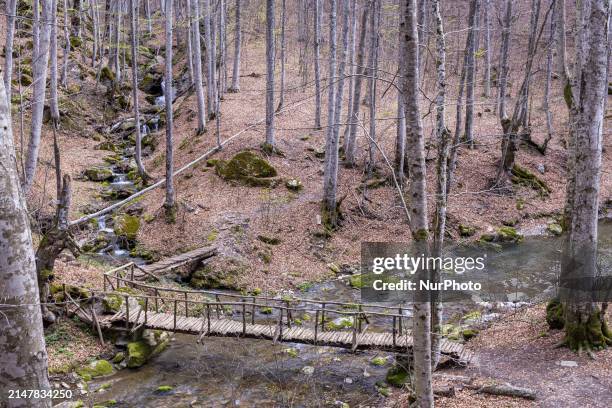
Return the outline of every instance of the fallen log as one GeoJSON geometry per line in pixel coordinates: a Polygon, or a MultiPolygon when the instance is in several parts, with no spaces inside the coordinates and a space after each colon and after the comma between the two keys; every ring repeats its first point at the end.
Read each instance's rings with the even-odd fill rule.
{"type": "Polygon", "coordinates": [[[536,391],[527,388],[517,387],[512,385],[508,383],[503,384],[498,384],[486,385],[479,388],[477,392],[481,393],[485,393],[493,395],[505,396],[522,398],[530,400],[536,400],[536,391]]]}

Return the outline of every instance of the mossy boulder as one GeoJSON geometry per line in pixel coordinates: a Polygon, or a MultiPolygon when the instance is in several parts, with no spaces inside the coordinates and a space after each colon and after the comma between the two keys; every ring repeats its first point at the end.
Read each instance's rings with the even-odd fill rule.
{"type": "Polygon", "coordinates": [[[244,185],[256,187],[272,187],[278,182],[274,178],[277,174],[276,169],[267,161],[258,155],[250,151],[244,151],[237,154],[228,161],[219,160],[215,165],[215,170],[217,174],[225,180],[238,182],[244,185]]]}
{"type": "Polygon", "coordinates": [[[114,231],[117,236],[125,238],[129,240],[135,240],[137,236],[138,232],[140,228],[140,220],[138,217],[126,214],[122,214],[114,217],[114,231]]]}
{"type": "Polygon", "coordinates": [[[139,87],[143,92],[152,95],[159,96],[163,94],[162,83],[162,76],[155,74],[151,72],[146,73],[141,81],[139,87]]]}
{"type": "Polygon", "coordinates": [[[522,241],[524,237],[517,232],[516,228],[508,226],[502,226],[493,234],[484,234],[480,237],[480,241],[491,243],[501,242],[506,243],[517,243],[522,241]]]}
{"type": "Polygon", "coordinates": [[[410,379],[410,374],[408,370],[403,366],[398,364],[394,364],[388,371],[385,379],[388,384],[399,388],[405,387],[403,386],[408,383],[410,379]]]}
{"type": "Polygon", "coordinates": [[[474,337],[479,333],[479,330],[475,329],[468,328],[461,331],[461,334],[464,340],[469,340],[474,337]]]}
{"type": "Polygon", "coordinates": [[[25,73],[22,73],[20,77],[20,81],[21,85],[25,86],[29,86],[33,83],[33,79],[32,76],[25,73]]]}
{"type": "Polygon", "coordinates": [[[295,178],[291,178],[291,179],[286,180],[285,184],[286,188],[292,191],[298,191],[302,190],[303,186],[300,180],[299,180],[295,178]]]}
{"type": "Polygon", "coordinates": [[[470,237],[474,235],[476,231],[475,227],[462,224],[459,224],[458,230],[461,237],[470,237]]]}
{"type": "Polygon", "coordinates": [[[113,358],[111,363],[118,364],[125,360],[125,353],[123,352],[118,352],[113,358]]]}
{"type": "Polygon", "coordinates": [[[100,79],[102,83],[106,86],[111,85],[115,80],[115,75],[113,71],[107,66],[103,66],[100,72],[100,79]]]}
{"type": "Polygon", "coordinates": [[[554,298],[547,304],[546,309],[546,321],[550,328],[560,330],[564,328],[565,324],[563,305],[558,298],[554,298]]]}
{"type": "Polygon", "coordinates": [[[208,288],[213,289],[229,289],[240,290],[241,286],[238,282],[238,278],[246,273],[248,266],[238,259],[230,258],[214,262],[214,261],[195,271],[191,275],[189,285],[198,289],[208,288]]]}
{"type": "Polygon", "coordinates": [[[50,288],[50,293],[56,302],[61,302],[65,301],[64,288],[66,293],[70,295],[74,300],[83,299],[87,299],[91,296],[91,292],[86,289],[79,287],[71,285],[64,285],[57,283],[51,283],[50,288]]]}
{"type": "Polygon", "coordinates": [[[95,166],[85,170],[85,175],[89,180],[97,182],[107,181],[112,179],[113,174],[110,168],[99,166],[95,166]]]}
{"type": "Polygon", "coordinates": [[[276,237],[270,237],[262,235],[258,235],[257,239],[260,240],[260,241],[270,245],[277,245],[281,243],[281,239],[276,237]]]}
{"type": "Polygon", "coordinates": [[[112,314],[119,312],[124,301],[124,297],[118,294],[112,293],[104,296],[102,300],[103,309],[105,313],[112,314]]]}
{"type": "Polygon", "coordinates": [[[82,38],[81,38],[77,36],[71,36],[70,39],[70,45],[72,49],[74,49],[78,48],[82,45],[83,41],[82,38]]]}
{"type": "Polygon", "coordinates": [[[441,332],[442,336],[447,338],[451,340],[460,340],[461,338],[460,328],[456,325],[452,324],[448,323],[450,324],[445,324],[441,326],[441,332]]]}
{"type": "Polygon", "coordinates": [[[145,364],[153,352],[152,347],[146,342],[144,341],[128,342],[126,363],[128,368],[136,368],[140,367],[145,364]]]}
{"type": "Polygon", "coordinates": [[[376,366],[383,366],[387,364],[387,359],[383,357],[379,356],[376,357],[374,357],[371,361],[370,359],[371,364],[375,365],[376,366]]]}
{"type": "Polygon", "coordinates": [[[161,393],[163,394],[168,393],[174,389],[172,386],[166,385],[162,385],[158,387],[157,386],[156,393],[161,393]]]}
{"type": "Polygon", "coordinates": [[[105,360],[95,360],[87,365],[77,369],[77,374],[86,381],[89,381],[94,378],[102,377],[110,375],[114,373],[114,370],[111,363],[105,360]]]}
{"type": "Polygon", "coordinates": [[[515,164],[511,171],[512,175],[511,179],[513,183],[529,187],[539,192],[541,196],[548,196],[551,191],[550,187],[542,180],[536,176],[536,175],[525,168],[515,164]]]}
{"type": "Polygon", "coordinates": [[[547,225],[547,231],[553,235],[558,236],[562,234],[563,233],[563,229],[561,225],[553,222],[547,225]]]}

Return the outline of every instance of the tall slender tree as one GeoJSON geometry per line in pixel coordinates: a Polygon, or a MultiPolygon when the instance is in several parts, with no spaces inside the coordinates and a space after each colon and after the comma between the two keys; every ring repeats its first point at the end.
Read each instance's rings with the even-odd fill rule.
{"type": "Polygon", "coordinates": [[[357,54],[355,83],[353,91],[354,93],[352,101],[353,105],[350,111],[351,115],[349,122],[349,132],[344,141],[345,164],[350,167],[355,166],[356,150],[356,142],[358,122],[359,110],[361,102],[362,79],[365,75],[366,69],[364,65],[365,56],[367,25],[369,11],[372,6],[372,0],[368,0],[363,8],[361,15],[359,45],[357,54]]]}
{"type": "Polygon", "coordinates": [[[279,101],[278,104],[277,111],[280,111],[282,108],[284,103],[285,89],[285,78],[286,46],[286,36],[285,32],[286,20],[286,0],[281,0],[282,7],[281,8],[281,39],[280,62],[281,66],[280,79],[279,101]]]}
{"type": "Polygon", "coordinates": [[[52,399],[9,399],[9,390],[24,390],[31,389],[50,390],[47,367],[47,354],[45,346],[41,308],[37,306],[39,302],[39,294],[34,254],[27,205],[20,186],[15,149],[13,143],[12,125],[9,102],[8,103],[3,81],[0,85],[0,164],[0,259],[0,316],[0,354],[2,362],[0,366],[0,406],[17,407],[48,408],[52,406],[52,399]]]}
{"type": "Polygon", "coordinates": [[[216,86],[215,75],[215,69],[214,65],[215,61],[215,54],[213,50],[214,37],[213,37],[211,25],[213,20],[210,0],[205,0],[204,20],[205,36],[207,79],[206,78],[207,94],[207,98],[206,103],[208,115],[209,118],[214,118],[215,108],[215,90],[216,86]]]}
{"type": "Polygon", "coordinates": [[[132,78],[132,89],[133,107],[135,123],[135,159],[138,172],[141,178],[146,181],[149,178],[142,161],[142,138],[138,94],[138,46],[137,42],[138,32],[138,0],[130,0],[131,40],[132,78]]]}
{"type": "Polygon", "coordinates": [[[164,206],[166,218],[167,222],[174,222],[176,217],[176,197],[174,185],[173,162],[173,72],[172,67],[173,49],[173,0],[165,0],[165,77],[164,81],[165,87],[164,91],[165,97],[166,123],[166,194],[164,206]]]}
{"type": "Polygon", "coordinates": [[[478,21],[480,5],[480,0],[472,0],[470,8],[469,23],[470,28],[468,57],[466,61],[466,107],[465,130],[465,138],[470,148],[474,147],[473,125],[474,117],[474,105],[475,83],[476,61],[475,57],[477,49],[477,40],[479,32],[479,23],[478,21]]]}
{"type": "Polygon", "coordinates": [[[50,40],[50,60],[51,64],[50,69],[50,110],[52,122],[55,128],[59,127],[60,116],[58,98],[58,61],[57,28],[57,4],[56,0],[51,0],[51,20],[49,24],[51,25],[50,40]]]}
{"type": "Polygon", "coordinates": [[[191,35],[193,40],[194,52],[194,81],[198,112],[198,124],[197,133],[200,134],[205,131],[206,123],[206,110],[204,97],[203,82],[201,46],[200,37],[200,15],[199,0],[191,0],[191,16],[193,20],[191,26],[192,30],[191,35]]]}
{"type": "Polygon", "coordinates": [[[321,90],[320,55],[321,31],[321,16],[322,12],[321,7],[321,0],[314,0],[314,61],[315,83],[315,129],[321,129],[321,90]]]}
{"type": "MultiPolygon", "coordinates": [[[[406,62],[400,66],[401,87],[405,109],[406,121],[406,141],[407,157],[411,180],[408,193],[411,198],[409,211],[410,215],[409,223],[416,253],[428,254],[428,241],[429,233],[427,207],[425,148],[424,138],[419,106],[419,67],[418,52],[419,40],[417,32],[417,13],[416,0],[401,0],[401,6],[400,33],[405,42],[406,62]]],[[[428,407],[433,407],[433,393],[431,383],[432,370],[431,349],[431,307],[428,294],[423,291],[417,291],[415,295],[413,332],[414,342],[414,384],[417,398],[416,405],[421,408],[428,407]]],[[[417,272],[417,279],[426,280],[428,274],[426,269],[422,269],[417,272]]]]}
{"type": "Polygon", "coordinates": [[[265,148],[270,151],[275,150],[274,123],[274,73],[275,51],[274,31],[275,27],[275,19],[274,0],[266,0],[266,86],[266,133],[265,148]]]}
{"type": "Polygon", "coordinates": [[[231,92],[240,92],[240,67],[241,45],[242,38],[241,25],[241,0],[235,0],[235,22],[234,55],[233,65],[232,84],[228,91],[231,92]]]}
{"type": "Polygon", "coordinates": [[[485,59],[484,64],[483,79],[483,83],[484,89],[483,94],[486,98],[490,98],[491,86],[491,58],[490,29],[490,0],[483,0],[484,10],[483,14],[484,16],[484,43],[485,59]]]}
{"type": "Polygon", "coordinates": [[[33,183],[37,167],[41,136],[43,117],[47,75],[48,68],[52,14],[51,5],[51,1],[46,1],[42,3],[42,12],[41,17],[43,23],[39,29],[35,23],[33,26],[34,34],[37,38],[40,31],[40,37],[38,47],[33,53],[33,61],[32,59],[34,81],[33,88],[32,106],[31,129],[27,155],[25,166],[25,175],[23,187],[25,192],[29,191],[33,183]]]}
{"type": "Polygon", "coordinates": [[[12,72],[13,68],[13,45],[15,28],[16,8],[17,0],[7,0],[5,4],[6,20],[6,24],[5,53],[4,78],[4,83],[8,101],[11,101],[12,72]]]}

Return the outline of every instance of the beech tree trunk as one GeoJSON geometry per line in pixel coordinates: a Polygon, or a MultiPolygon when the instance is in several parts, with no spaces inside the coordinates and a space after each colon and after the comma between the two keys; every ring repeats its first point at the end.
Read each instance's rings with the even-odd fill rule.
{"type": "Polygon", "coordinates": [[[145,182],[149,177],[142,162],[142,138],[140,120],[138,93],[138,46],[137,42],[138,28],[138,0],[130,0],[131,34],[132,83],[132,92],[134,116],[136,126],[135,127],[135,159],[139,175],[145,182]]]}
{"type": "Polygon", "coordinates": [[[508,61],[511,36],[512,10],[512,0],[506,0],[506,4],[502,30],[500,54],[500,69],[499,76],[498,111],[500,119],[507,117],[506,104],[507,84],[509,69],[508,61]]]}
{"type": "Polygon", "coordinates": [[[368,86],[368,94],[369,98],[368,102],[370,118],[369,127],[369,134],[370,138],[368,148],[367,176],[370,177],[375,166],[376,144],[377,135],[376,134],[376,118],[377,96],[378,63],[379,53],[379,29],[380,23],[381,5],[381,1],[374,1],[371,11],[372,13],[371,17],[370,60],[369,68],[371,73],[368,86]]]}
{"type": "Polygon", "coordinates": [[[597,266],[598,212],[599,207],[598,198],[601,174],[602,154],[602,134],[605,99],[607,95],[607,74],[610,40],[609,33],[610,2],[605,0],[588,0],[581,3],[582,8],[578,12],[578,17],[581,24],[576,40],[576,71],[581,74],[567,96],[575,113],[569,117],[577,122],[570,128],[570,137],[574,139],[575,152],[571,157],[573,163],[569,177],[574,180],[573,203],[568,237],[561,272],[561,297],[565,313],[565,342],[573,350],[590,350],[612,344],[612,332],[608,329],[604,315],[592,298],[593,292],[575,289],[575,282],[592,282],[599,274],[597,266]]]}
{"type": "Polygon", "coordinates": [[[25,199],[21,189],[16,165],[17,163],[13,139],[10,107],[3,81],[0,85],[0,164],[0,251],[0,298],[5,306],[0,306],[0,354],[2,361],[0,365],[0,405],[11,408],[18,407],[46,408],[52,406],[52,399],[9,399],[9,390],[50,389],[47,367],[47,354],[45,345],[41,310],[38,305],[39,299],[35,261],[28,214],[25,199]]]}
{"type": "Polygon", "coordinates": [[[357,25],[357,8],[356,10],[357,0],[351,2],[350,23],[349,52],[349,80],[348,99],[346,121],[346,125],[344,129],[344,142],[343,151],[346,146],[346,142],[350,129],[349,123],[352,115],[353,100],[354,92],[355,76],[357,72],[355,65],[355,41],[357,25]]]}
{"type": "Polygon", "coordinates": [[[69,30],[68,7],[68,1],[64,0],[63,3],[64,10],[63,14],[64,24],[64,42],[65,42],[63,50],[63,64],[61,78],[61,83],[63,88],[66,89],[68,85],[68,70],[69,58],[71,47],[69,30]]]}
{"type": "Polygon", "coordinates": [[[172,106],[173,98],[173,80],[172,59],[173,53],[172,49],[173,43],[173,0],[165,0],[165,88],[164,92],[165,96],[166,124],[166,194],[164,206],[165,208],[166,221],[170,223],[175,222],[176,216],[176,210],[173,167],[173,110],[172,106]]]}
{"type": "Polygon", "coordinates": [[[275,26],[274,5],[274,0],[266,0],[266,65],[267,69],[266,80],[266,135],[265,146],[268,151],[273,151],[275,147],[274,128],[274,71],[275,53],[274,30],[275,26]]]}
{"type": "Polygon", "coordinates": [[[12,77],[13,65],[13,45],[15,28],[16,12],[16,8],[17,0],[7,0],[5,5],[6,17],[6,23],[7,27],[5,43],[5,53],[4,76],[4,82],[7,99],[10,104],[11,98],[12,77]]]}
{"type": "Polygon", "coordinates": [[[325,162],[324,175],[322,215],[324,226],[329,229],[336,229],[338,225],[337,196],[337,180],[333,176],[333,172],[331,168],[333,161],[333,157],[337,155],[337,151],[338,147],[337,142],[334,138],[335,102],[334,74],[336,70],[336,45],[337,19],[337,4],[336,0],[330,0],[329,25],[329,52],[328,85],[328,124],[326,136],[325,162]]]}
{"type": "Polygon", "coordinates": [[[240,91],[240,66],[241,44],[242,39],[241,26],[241,0],[235,0],[235,27],[234,50],[233,72],[232,75],[232,84],[228,91],[236,93],[240,91]]]}
{"type": "Polygon", "coordinates": [[[472,0],[470,5],[469,22],[470,29],[468,51],[466,62],[466,108],[465,131],[465,138],[470,148],[474,147],[473,127],[474,109],[475,75],[476,62],[475,58],[476,50],[476,39],[478,35],[478,21],[480,0],[472,0]]]}
{"type": "MultiPolygon", "coordinates": [[[[34,82],[33,86],[31,130],[25,167],[24,190],[27,194],[31,187],[36,173],[39,149],[40,145],[47,77],[48,68],[52,14],[51,5],[51,1],[46,1],[42,3],[42,21],[44,22],[40,29],[40,40],[38,50],[34,55],[33,62],[33,76],[34,82]]],[[[36,23],[34,26],[35,36],[38,37],[36,23]]]]}
{"type": "Polygon", "coordinates": [[[361,103],[361,97],[362,81],[366,71],[364,64],[365,56],[367,25],[369,10],[372,5],[372,1],[367,1],[363,8],[360,22],[361,26],[360,31],[359,45],[357,54],[355,82],[353,91],[354,93],[352,100],[351,116],[349,119],[349,130],[348,137],[344,140],[345,165],[351,167],[355,165],[356,147],[356,141],[359,111],[361,103]]]}
{"type": "Polygon", "coordinates": [[[55,128],[58,128],[60,119],[58,100],[58,75],[57,46],[57,5],[56,0],[51,0],[51,19],[50,23],[51,27],[50,40],[50,58],[51,62],[50,73],[50,107],[51,119],[55,128]]]}
{"type": "Polygon", "coordinates": [[[320,60],[321,27],[321,16],[322,12],[321,7],[320,0],[314,0],[314,60],[315,82],[315,129],[321,129],[321,83],[320,60]]]}
{"type": "Polygon", "coordinates": [[[205,7],[204,26],[205,30],[206,52],[207,76],[207,98],[206,103],[209,120],[210,119],[214,118],[215,108],[215,65],[215,54],[213,51],[213,45],[214,39],[212,35],[211,23],[212,19],[212,12],[210,4],[210,0],[205,0],[205,7]]]}
{"type": "Polygon", "coordinates": [[[198,112],[198,124],[197,133],[200,134],[205,131],[206,123],[206,110],[204,97],[201,48],[200,33],[200,17],[199,0],[191,0],[191,12],[192,22],[191,26],[192,30],[191,34],[192,38],[192,42],[194,49],[194,81],[198,112]]]}
{"type": "Polygon", "coordinates": [[[282,108],[284,103],[285,87],[285,62],[286,58],[285,54],[286,50],[286,38],[285,34],[286,16],[286,0],[282,0],[281,25],[281,46],[280,59],[281,65],[280,82],[279,103],[278,101],[277,111],[280,111],[282,108]]]}
{"type": "Polygon", "coordinates": [[[486,98],[489,98],[491,94],[491,55],[490,32],[490,0],[484,0],[484,45],[485,55],[483,79],[483,83],[484,89],[483,93],[486,98]]]}
{"type": "MultiPolygon", "coordinates": [[[[427,209],[425,147],[423,131],[419,106],[419,80],[417,18],[416,0],[401,0],[400,36],[405,42],[406,62],[400,66],[403,97],[406,119],[406,148],[411,180],[408,193],[411,198],[410,203],[410,227],[416,252],[425,254],[429,253],[427,240],[429,235],[427,209]]],[[[431,382],[432,369],[431,350],[431,307],[428,294],[418,291],[415,295],[413,332],[414,342],[414,387],[417,399],[416,404],[419,408],[433,407],[433,394],[431,382]]],[[[416,275],[418,279],[427,279],[427,270],[419,270],[416,275]]]]}

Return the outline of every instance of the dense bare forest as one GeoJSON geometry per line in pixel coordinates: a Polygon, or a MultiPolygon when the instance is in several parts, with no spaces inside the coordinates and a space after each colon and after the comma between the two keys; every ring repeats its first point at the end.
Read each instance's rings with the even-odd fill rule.
{"type": "Polygon", "coordinates": [[[0,96],[0,407],[163,407],[167,406],[508,407],[612,406],[609,300],[612,271],[612,174],[610,170],[610,0],[517,0],[4,0],[2,6],[3,73],[0,96]]]}

